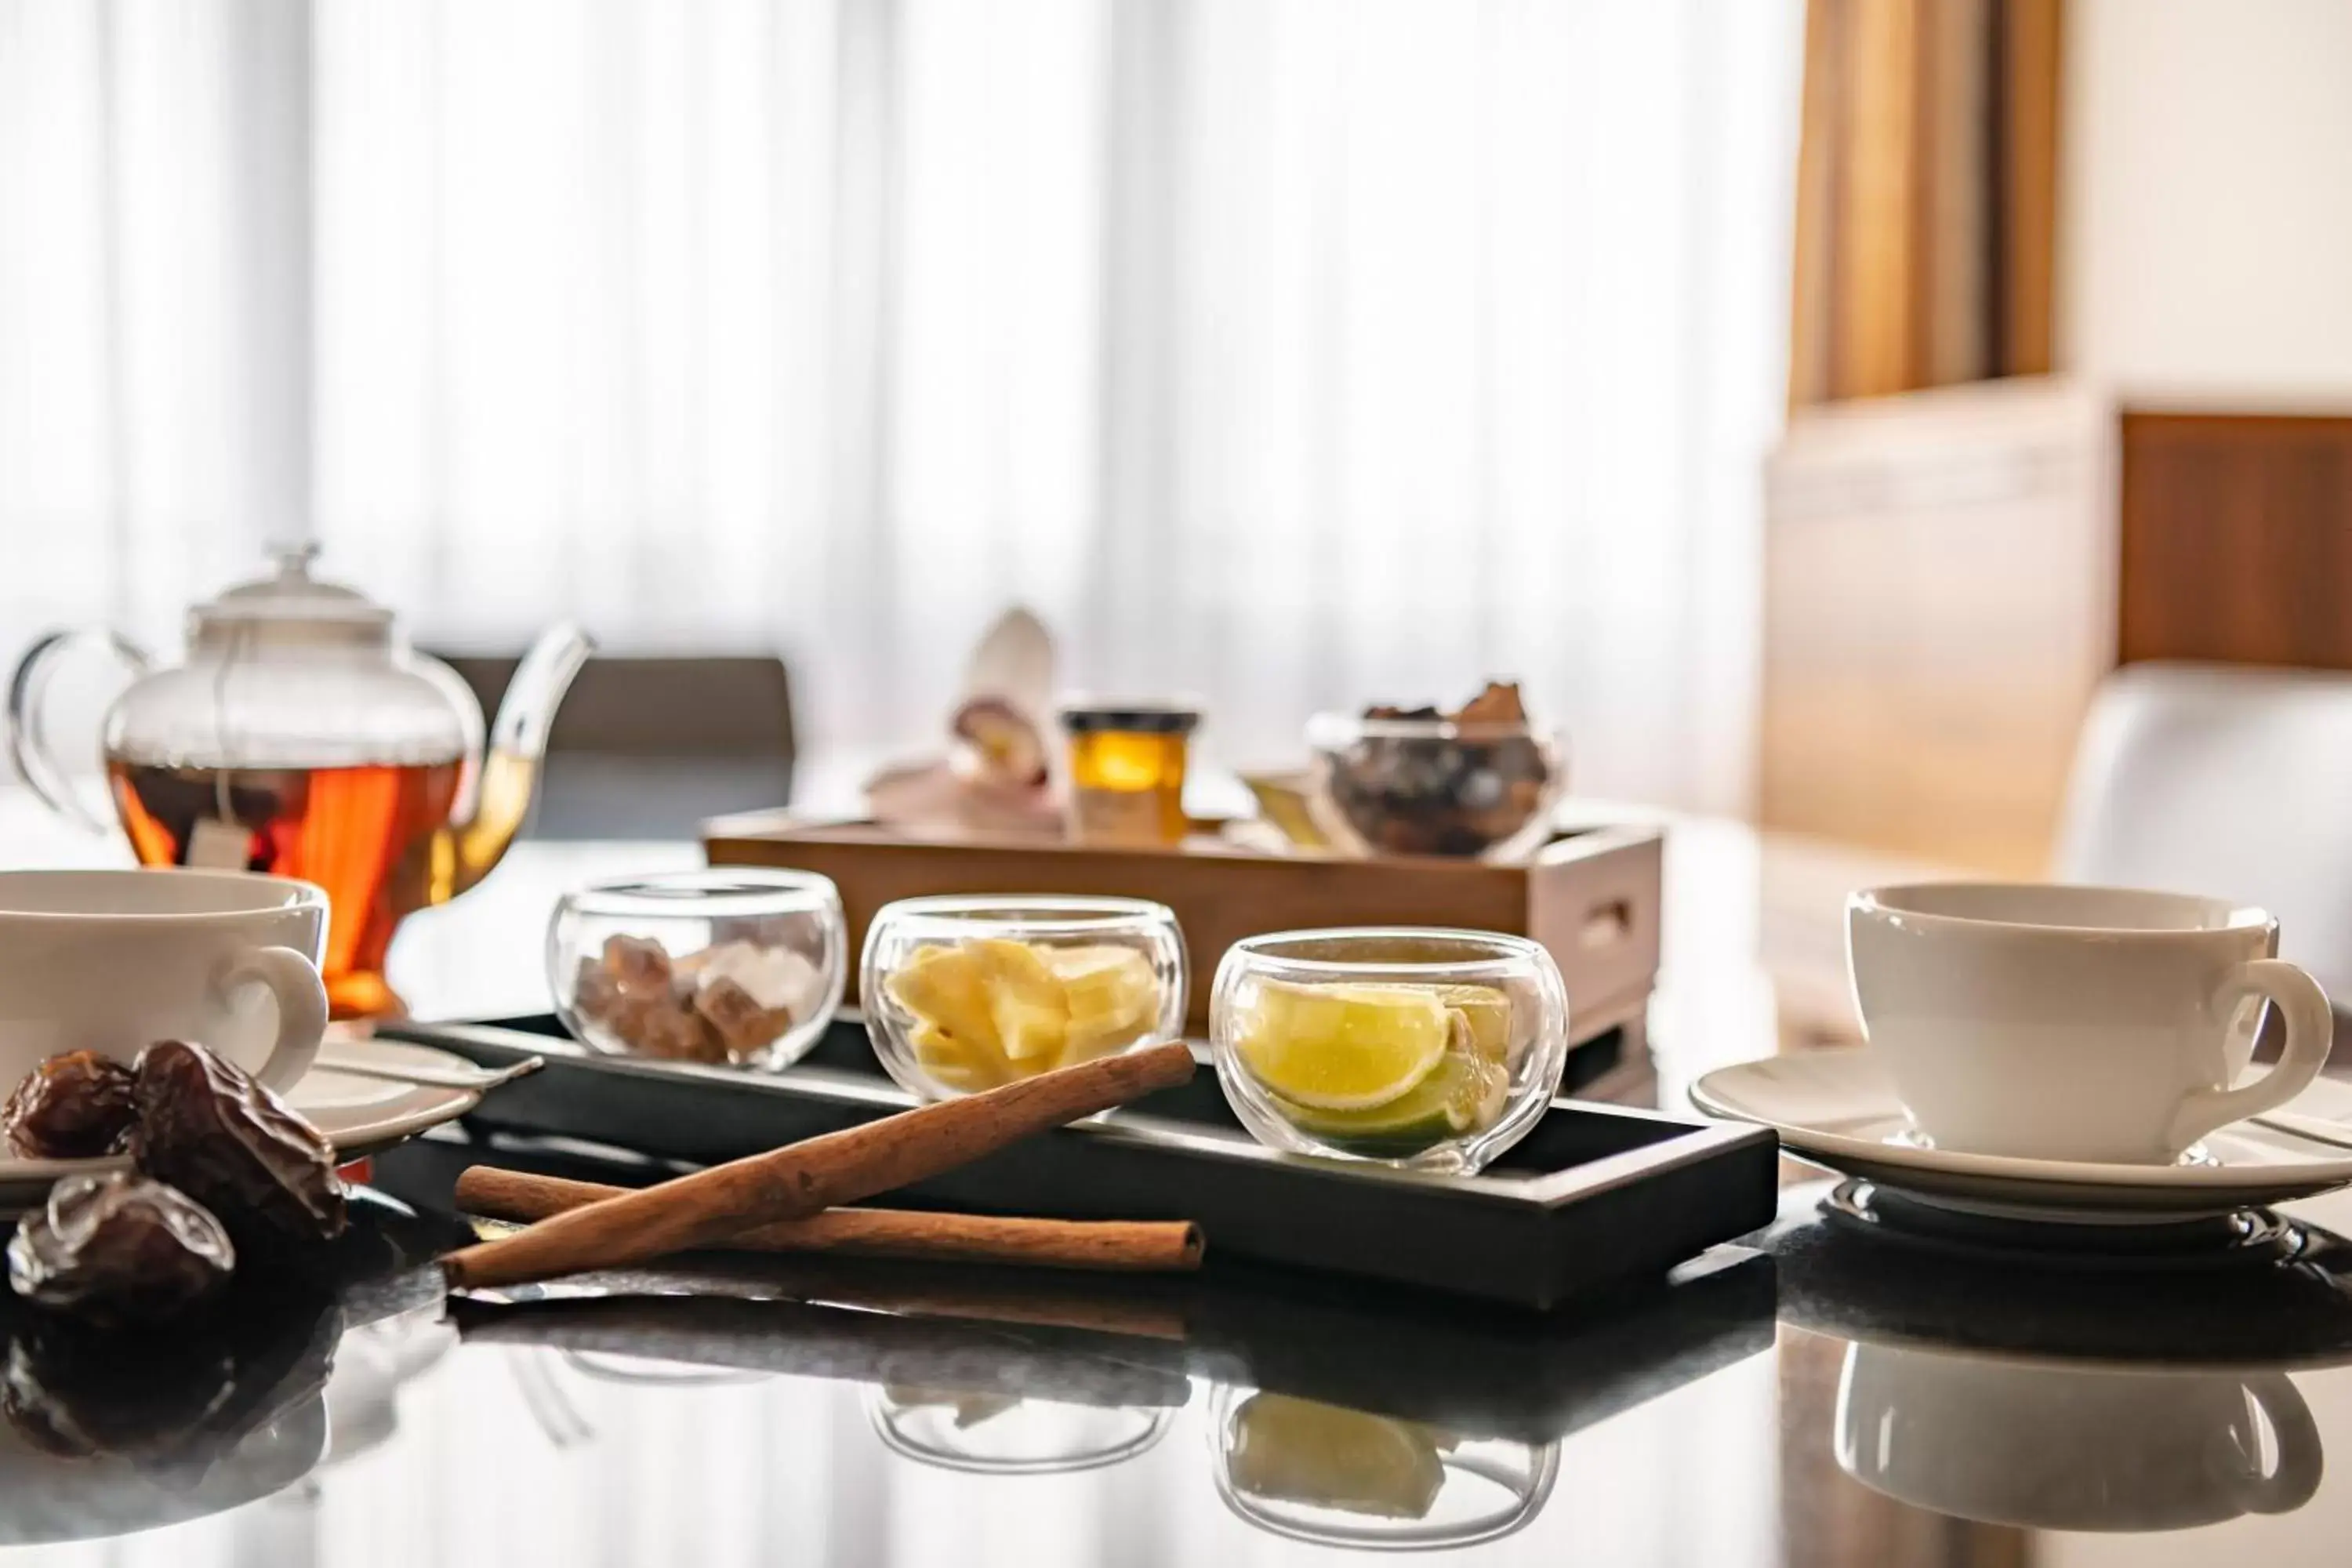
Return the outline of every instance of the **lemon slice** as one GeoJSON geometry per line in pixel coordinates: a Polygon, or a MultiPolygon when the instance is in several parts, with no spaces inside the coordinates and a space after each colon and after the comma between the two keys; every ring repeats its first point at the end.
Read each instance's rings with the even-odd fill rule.
{"type": "Polygon", "coordinates": [[[1435,1068],[1444,1055],[1451,1027],[1449,1011],[1429,987],[1370,985],[1297,985],[1263,982],[1238,1019],[1234,1048],[1261,1085],[1297,1106],[1320,1110],[1362,1110],[1389,1103],[1414,1089],[1435,1068]]]}
{"type": "Polygon", "coordinates": [[[1457,983],[1436,987],[1440,1001],[1462,1014],[1469,1030],[1473,1048],[1482,1057],[1499,1065],[1510,1066],[1513,1012],[1510,995],[1496,987],[1457,983]]]}
{"type": "Polygon", "coordinates": [[[1233,1443],[1226,1456],[1227,1478],[1236,1489],[1259,1498],[1307,1504],[1367,1516],[1403,1520],[1426,1518],[1443,1489],[1445,1472],[1437,1444],[1422,1426],[1281,1394],[1260,1393],[1251,1394],[1233,1415],[1233,1443]]]}
{"type": "Polygon", "coordinates": [[[1286,1103],[1282,1109],[1287,1120],[1303,1131],[1361,1153],[1402,1156],[1416,1152],[1490,1126],[1500,1117],[1507,1100],[1507,1074],[1500,1065],[1458,1044],[1422,1082],[1400,1097],[1373,1108],[1339,1111],[1286,1103]]]}

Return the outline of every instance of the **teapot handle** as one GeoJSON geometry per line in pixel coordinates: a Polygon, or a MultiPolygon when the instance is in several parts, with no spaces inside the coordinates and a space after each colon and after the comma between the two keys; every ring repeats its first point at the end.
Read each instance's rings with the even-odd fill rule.
{"type": "Polygon", "coordinates": [[[9,756],[19,776],[50,809],[96,833],[106,833],[115,826],[104,810],[89,804],[58,760],[47,738],[44,711],[47,686],[60,657],[82,644],[97,644],[139,676],[152,668],[151,658],[132,641],[102,627],[50,632],[33,644],[17,664],[8,690],[6,716],[9,756]]]}

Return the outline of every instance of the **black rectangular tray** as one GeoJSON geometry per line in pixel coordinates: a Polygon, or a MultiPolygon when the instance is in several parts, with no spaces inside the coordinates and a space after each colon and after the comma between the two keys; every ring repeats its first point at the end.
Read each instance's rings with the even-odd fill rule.
{"type": "MultiPolygon", "coordinates": [[[[1524,1141],[1476,1177],[1439,1176],[1280,1153],[1259,1145],[1239,1126],[1206,1064],[1196,1079],[1091,1124],[1056,1130],[907,1189],[906,1201],[962,1209],[1076,1218],[1192,1219],[1202,1226],[1212,1251],[1549,1310],[1574,1298],[1660,1275],[1678,1262],[1769,1223],[1776,1206],[1777,1142],[1768,1130],[1695,1121],[1635,1109],[1559,1100],[1524,1141]]],[[[572,1141],[690,1163],[721,1162],[895,1113],[914,1102],[881,1072],[859,1020],[838,1017],[809,1058],[782,1073],[748,1072],[596,1056],[571,1043],[551,1016],[480,1023],[383,1025],[384,1036],[436,1046],[490,1067],[541,1054],[548,1068],[492,1092],[466,1121],[476,1137],[572,1141]]]]}
{"type": "MultiPolygon", "coordinates": [[[[1085,1403],[1185,1404],[1189,1376],[1441,1426],[1460,1436],[1551,1442],[1772,1346],[1777,1299],[1773,1260],[1745,1247],[1725,1247],[1587,1310],[1540,1314],[1412,1290],[1365,1290],[1358,1281],[1214,1255],[1198,1275],[1127,1276],[808,1255],[714,1255],[593,1279],[562,1294],[453,1298],[449,1310],[464,1337],[835,1379],[986,1388],[1085,1403]]],[[[485,1154],[462,1140],[414,1142],[379,1156],[373,1184],[432,1214],[447,1209],[457,1175],[485,1154]]],[[[622,1185],[647,1179],[642,1163],[507,1152],[509,1163],[547,1173],[622,1185]]]]}

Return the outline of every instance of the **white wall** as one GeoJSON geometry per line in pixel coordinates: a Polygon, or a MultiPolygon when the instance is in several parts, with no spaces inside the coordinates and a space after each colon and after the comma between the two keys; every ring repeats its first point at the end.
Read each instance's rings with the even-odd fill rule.
{"type": "Polygon", "coordinates": [[[2352,407],[2352,0],[2073,0],[2068,11],[2062,183],[2061,348],[2066,365],[2138,400],[2352,407]]]}

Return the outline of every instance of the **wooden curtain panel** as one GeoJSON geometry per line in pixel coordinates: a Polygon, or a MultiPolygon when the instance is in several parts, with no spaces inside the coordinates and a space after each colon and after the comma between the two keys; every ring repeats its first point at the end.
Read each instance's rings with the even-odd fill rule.
{"type": "Polygon", "coordinates": [[[1790,403],[1801,405],[2050,369],[2060,0],[1810,0],[1807,19],[1793,295],[1790,403]]]}

